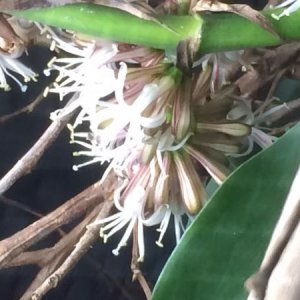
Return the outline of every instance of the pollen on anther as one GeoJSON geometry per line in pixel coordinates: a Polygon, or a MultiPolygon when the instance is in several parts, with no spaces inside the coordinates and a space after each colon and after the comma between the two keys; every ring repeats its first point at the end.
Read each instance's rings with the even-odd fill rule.
{"type": "Polygon", "coordinates": [[[47,87],[44,89],[43,96],[44,97],[46,98],[48,96],[49,92],[49,87],[47,87]]]}
{"type": "Polygon", "coordinates": [[[53,39],[50,45],[50,51],[54,51],[56,46],[56,43],[53,39]]]}
{"type": "Polygon", "coordinates": [[[165,246],[159,241],[157,241],[155,242],[158,247],[162,248],[165,246]]]}
{"type": "Polygon", "coordinates": [[[103,235],[103,242],[106,243],[107,243],[108,239],[108,235],[104,234],[103,235]]]}
{"type": "Polygon", "coordinates": [[[58,58],[55,56],[47,63],[47,67],[49,67],[50,68],[56,60],[58,58]]]}

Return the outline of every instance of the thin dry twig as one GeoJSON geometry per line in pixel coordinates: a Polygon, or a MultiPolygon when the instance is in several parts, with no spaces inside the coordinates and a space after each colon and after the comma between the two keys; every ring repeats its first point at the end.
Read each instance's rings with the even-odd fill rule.
{"type": "Polygon", "coordinates": [[[62,225],[67,223],[79,216],[99,203],[102,199],[99,195],[107,195],[109,192],[114,190],[116,182],[115,177],[112,173],[107,180],[109,181],[104,185],[98,182],[89,187],[74,197],[46,216],[6,239],[0,242],[0,267],[8,267],[10,261],[38,241],[48,235],[62,225]]]}
{"type": "MultiPolygon", "coordinates": [[[[51,248],[51,254],[44,260],[42,255],[39,264],[41,269],[35,278],[27,289],[23,295],[21,299],[32,299],[32,295],[36,289],[38,289],[52,273],[56,271],[67,258],[70,254],[83,233],[87,224],[94,218],[99,209],[99,205],[86,217],[84,218],[82,222],[77,225],[67,236],[59,241],[55,246],[51,248]]],[[[99,204],[102,208],[103,203],[99,204]]],[[[50,249],[44,249],[45,252],[50,249]]]]}
{"type": "Polygon", "coordinates": [[[18,179],[27,174],[32,170],[44,153],[49,147],[56,139],[60,133],[65,127],[68,122],[74,113],[74,112],[66,115],[53,121],[50,125],[34,145],[28,151],[6,174],[0,181],[0,194],[2,194],[8,190],[18,179]]]}
{"type": "Polygon", "coordinates": [[[40,213],[32,209],[28,206],[23,203],[21,203],[17,201],[10,199],[2,195],[0,195],[0,202],[2,202],[2,203],[16,208],[26,212],[30,214],[39,218],[43,217],[44,216],[40,213]]]}
{"type": "Polygon", "coordinates": [[[0,124],[2,124],[13,119],[18,116],[24,113],[30,113],[45,99],[43,95],[44,92],[41,92],[31,103],[12,113],[4,115],[0,117],[0,124]]]}
{"type": "Polygon", "coordinates": [[[143,290],[145,294],[147,300],[150,300],[152,296],[152,293],[147,281],[146,280],[142,272],[139,269],[139,272],[136,272],[135,276],[143,290]]]}
{"type": "MultiPolygon", "coordinates": [[[[4,204],[11,206],[28,213],[39,218],[45,217],[44,216],[44,215],[32,209],[28,206],[23,203],[10,199],[2,195],[0,195],[0,202],[2,202],[4,204]]],[[[64,231],[58,228],[57,230],[60,235],[63,236],[65,235],[64,231]]]]}
{"type": "Polygon", "coordinates": [[[264,111],[271,103],[274,98],[273,97],[275,91],[277,87],[280,80],[287,71],[287,68],[284,68],[278,72],[275,76],[274,80],[273,80],[270,88],[268,92],[267,96],[262,105],[258,107],[258,109],[253,113],[256,115],[258,115],[264,111]]]}
{"type": "MultiPolygon", "coordinates": [[[[95,217],[95,213],[91,213],[83,219],[83,221],[76,226],[68,233],[56,243],[53,247],[37,250],[25,252],[22,253],[11,261],[10,260],[9,266],[11,267],[35,264],[42,268],[49,270],[56,268],[58,263],[69,253],[76,243],[80,236],[87,223],[94,217],[95,217]]],[[[98,206],[102,206],[102,202],[101,204],[98,206]]],[[[52,272],[51,271],[47,276],[52,272]]]]}
{"type": "MultiPolygon", "coordinates": [[[[34,291],[29,299],[36,300],[40,299],[50,290],[56,287],[58,283],[76,264],[80,259],[89,249],[91,245],[95,242],[99,235],[99,226],[88,226],[85,232],[80,239],[76,244],[73,250],[66,258],[58,268],[36,289],[34,291]]],[[[108,214],[112,207],[113,202],[109,200],[104,202],[100,212],[96,218],[105,218],[108,214]]],[[[92,218],[84,219],[84,223],[90,222],[92,218]]],[[[20,300],[27,300],[28,298],[23,296],[20,300]]]]}
{"type": "Polygon", "coordinates": [[[152,293],[150,288],[141,270],[140,269],[139,256],[138,249],[137,224],[136,224],[133,230],[133,238],[132,253],[131,268],[133,275],[132,281],[133,279],[133,281],[137,280],[143,290],[147,300],[150,300],[152,296],[152,293]]]}
{"type": "Polygon", "coordinates": [[[278,122],[290,115],[295,114],[295,116],[297,112],[297,120],[299,120],[300,100],[300,98],[290,101],[286,102],[284,107],[281,109],[272,114],[272,118],[269,120],[268,121],[272,124],[276,122],[278,122]]]}
{"type": "Polygon", "coordinates": [[[2,263],[2,267],[22,266],[22,265],[35,264],[39,266],[40,270],[28,288],[23,295],[21,299],[39,299],[51,289],[55,287],[58,281],[67,274],[67,273],[89,249],[93,242],[97,239],[99,232],[99,226],[92,226],[86,230],[86,226],[96,217],[101,218],[105,217],[109,212],[113,204],[112,197],[117,181],[113,172],[109,172],[103,181],[98,182],[76,196],[72,198],[60,207],[48,215],[0,243],[0,250],[4,253],[0,258],[5,258],[2,263]],[[47,235],[56,227],[65,223],[69,222],[76,217],[89,212],[78,225],[73,228],[69,233],[64,235],[53,247],[35,251],[23,252],[28,247],[47,235]],[[7,250],[11,247],[15,249],[12,254],[7,250]]]}

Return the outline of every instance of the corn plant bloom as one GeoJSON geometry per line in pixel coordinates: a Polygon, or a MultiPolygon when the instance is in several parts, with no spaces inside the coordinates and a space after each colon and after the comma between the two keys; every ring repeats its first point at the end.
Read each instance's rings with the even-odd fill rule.
{"type": "MultiPolygon", "coordinates": [[[[250,118],[252,111],[247,109],[240,109],[242,101],[237,101],[231,88],[227,88],[226,69],[228,64],[239,63],[242,52],[206,56],[197,64],[201,71],[186,77],[174,64],[173,58],[166,56],[163,51],[102,40],[85,40],[69,33],[45,27],[39,27],[46,34],[51,43],[51,49],[57,52],[64,51],[67,55],[62,58],[55,56],[49,63],[45,73],[58,72],[55,82],[45,92],[58,94],[61,100],[72,97],[64,109],[65,114],[78,109],[74,122],[68,125],[71,136],[71,142],[81,147],[74,155],[87,157],[87,161],[74,166],[74,170],[95,163],[101,164],[109,162],[108,168],[116,173],[119,179],[119,186],[114,195],[115,212],[107,218],[96,220],[88,226],[101,225],[100,235],[105,241],[121,230],[125,232],[113,252],[117,256],[121,248],[127,244],[131,235],[136,235],[137,251],[140,262],[145,258],[144,226],[157,226],[159,234],[156,244],[162,248],[164,236],[171,222],[174,224],[176,242],[178,243],[189,219],[193,218],[205,204],[208,198],[205,187],[210,176],[220,185],[230,172],[230,156],[236,156],[251,152],[253,137],[261,136],[259,129],[251,131],[252,122],[239,117],[234,112],[238,111],[250,118]]],[[[54,119],[62,113],[60,109],[50,116],[54,119]]]]}

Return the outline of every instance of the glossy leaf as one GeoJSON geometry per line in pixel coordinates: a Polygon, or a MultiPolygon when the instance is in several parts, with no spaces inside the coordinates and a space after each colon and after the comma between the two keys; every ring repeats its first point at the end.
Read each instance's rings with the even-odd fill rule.
{"type": "Polygon", "coordinates": [[[153,300],[163,300],[167,299],[178,300],[239,300],[246,299],[246,292],[244,288],[244,281],[257,270],[262,260],[265,251],[300,161],[300,123],[270,148],[260,153],[244,164],[233,173],[213,196],[211,200],[188,229],[181,242],[170,258],[164,269],[154,290],[153,300]]]}

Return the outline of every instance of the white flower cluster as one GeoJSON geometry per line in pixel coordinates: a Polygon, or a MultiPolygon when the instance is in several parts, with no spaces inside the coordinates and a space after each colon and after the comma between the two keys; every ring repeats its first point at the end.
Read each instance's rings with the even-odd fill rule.
{"type": "MultiPolygon", "coordinates": [[[[146,167],[137,160],[149,139],[146,131],[156,130],[166,121],[166,111],[162,103],[160,109],[154,110],[147,116],[144,111],[150,110],[154,103],[156,108],[161,95],[168,92],[174,85],[174,81],[169,77],[162,77],[156,80],[151,80],[151,76],[157,71],[153,70],[143,78],[139,77],[135,78],[134,72],[128,73],[127,63],[121,62],[122,58],[129,63],[135,63],[134,59],[127,59],[124,53],[119,53],[116,44],[106,41],[73,42],[67,41],[50,29],[46,29],[53,42],[53,49],[67,52],[70,57],[60,58],[54,57],[49,63],[45,72],[46,76],[55,70],[59,73],[53,87],[48,88],[46,92],[57,93],[61,100],[71,94],[71,100],[63,110],[58,110],[51,114],[52,119],[80,108],[79,112],[73,124],[68,126],[71,132],[71,142],[80,145],[86,149],[73,154],[78,155],[84,155],[92,159],[80,165],[73,166],[75,170],[88,164],[110,162],[110,167],[124,179],[124,183],[120,189],[115,192],[114,200],[117,213],[103,220],[96,220],[91,226],[98,224],[103,224],[100,234],[105,241],[112,235],[127,225],[124,235],[113,253],[118,254],[120,248],[125,245],[132,232],[135,225],[137,225],[138,248],[141,261],[144,256],[144,249],[143,226],[159,225],[160,236],[157,243],[162,247],[162,239],[167,228],[172,214],[176,212],[174,220],[177,241],[179,241],[183,228],[182,216],[184,211],[171,206],[163,204],[146,216],[145,204],[150,192],[149,183],[156,180],[157,174],[162,173],[156,185],[164,186],[167,175],[164,172],[164,162],[161,152],[178,148],[172,144],[176,140],[169,129],[157,134],[157,157],[146,167]],[[79,129],[84,122],[89,125],[89,131],[79,129]],[[128,178],[136,178],[130,184],[128,178]],[[127,75],[130,80],[126,82],[127,75]]],[[[128,57],[142,57],[144,50],[140,53],[133,49],[128,57]]]]}
{"type": "Polygon", "coordinates": [[[71,142],[83,146],[83,150],[73,153],[77,155],[83,155],[91,159],[74,167],[75,171],[88,164],[109,162],[109,170],[113,169],[122,183],[120,188],[115,191],[114,198],[116,213],[104,219],[94,221],[90,226],[101,225],[100,235],[105,241],[121,229],[126,228],[123,236],[113,253],[117,255],[133,233],[135,237],[139,260],[143,260],[145,253],[143,226],[158,226],[159,236],[156,245],[163,246],[162,240],[171,220],[174,224],[176,241],[179,242],[188,218],[198,213],[208,198],[196,164],[200,164],[202,168],[221,185],[229,171],[227,155],[239,153],[252,130],[250,126],[238,120],[228,120],[225,112],[235,104],[232,98],[226,105],[221,94],[214,99],[206,103],[206,93],[211,89],[218,89],[226,83],[226,76],[224,72],[226,61],[215,55],[213,61],[208,56],[202,64],[202,72],[193,74],[193,78],[184,76],[170,61],[166,61],[163,52],[140,47],[100,40],[88,42],[68,37],[64,34],[47,29],[54,50],[67,52],[69,57],[53,58],[45,71],[46,75],[54,71],[59,73],[55,82],[46,92],[58,94],[61,100],[73,95],[65,108],[52,113],[51,117],[54,118],[78,109],[78,113],[73,124],[68,125],[71,132],[71,142]]]}

